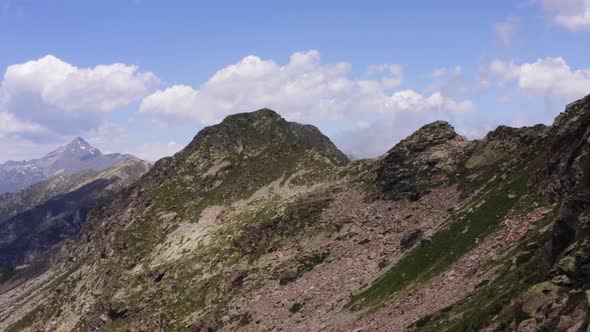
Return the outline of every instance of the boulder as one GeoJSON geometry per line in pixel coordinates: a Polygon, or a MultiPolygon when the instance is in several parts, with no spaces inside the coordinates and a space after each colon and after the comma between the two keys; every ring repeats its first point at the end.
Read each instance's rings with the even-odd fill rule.
{"type": "Polygon", "coordinates": [[[403,251],[410,249],[412,247],[422,239],[423,235],[423,231],[419,229],[417,229],[404,235],[400,242],[400,249],[403,251]]]}
{"type": "Polygon", "coordinates": [[[551,282],[542,282],[531,287],[517,300],[516,309],[518,315],[525,319],[534,318],[536,313],[543,307],[555,301],[558,297],[559,287],[551,282]]]}

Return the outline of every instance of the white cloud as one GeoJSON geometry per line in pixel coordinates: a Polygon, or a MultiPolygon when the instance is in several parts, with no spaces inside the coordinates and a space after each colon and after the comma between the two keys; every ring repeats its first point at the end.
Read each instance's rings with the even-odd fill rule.
{"type": "Polygon", "coordinates": [[[10,113],[22,121],[35,123],[57,133],[66,135],[97,127],[101,122],[101,113],[111,112],[127,105],[149,94],[159,81],[151,72],[139,72],[137,67],[118,63],[107,65],[99,65],[93,68],[78,68],[51,55],[36,60],[9,66],[4,75],[0,88],[0,107],[3,112],[10,113]]]}
{"type": "Polygon", "coordinates": [[[33,158],[38,158],[57,148],[61,144],[54,142],[50,143],[44,142],[34,142],[28,139],[17,136],[7,135],[9,136],[0,136],[0,151],[3,151],[0,155],[0,163],[10,160],[29,160],[33,158]]]}
{"type": "Polygon", "coordinates": [[[130,153],[142,159],[154,162],[164,157],[171,156],[182,149],[183,147],[174,141],[171,141],[167,143],[157,142],[148,143],[141,145],[134,151],[130,153]]]}
{"type": "Polygon", "coordinates": [[[497,59],[490,62],[484,70],[486,74],[497,79],[502,84],[511,81],[516,81],[520,89],[524,94],[536,96],[551,97],[556,97],[571,100],[577,99],[590,93],[590,70],[584,69],[573,70],[562,57],[537,59],[534,63],[528,63],[518,64],[497,59]]]}
{"type": "Polygon", "coordinates": [[[21,134],[25,135],[30,134],[47,133],[46,129],[38,124],[26,122],[21,121],[16,118],[12,114],[4,112],[0,112],[0,137],[4,138],[4,137],[8,136],[21,134]]]}
{"type": "Polygon", "coordinates": [[[387,76],[382,77],[380,81],[382,88],[387,90],[395,88],[402,84],[403,78],[403,67],[398,64],[382,64],[380,65],[370,66],[368,69],[368,73],[371,75],[380,74],[384,74],[387,76]]]}
{"type": "Polygon", "coordinates": [[[287,64],[282,66],[271,60],[264,60],[256,56],[247,56],[237,63],[228,66],[220,70],[198,88],[182,85],[176,85],[156,92],[142,100],[138,112],[151,114],[163,121],[192,120],[202,124],[211,124],[231,113],[252,111],[264,107],[275,109],[289,119],[304,122],[347,117],[354,117],[371,113],[394,113],[408,111],[464,111],[473,108],[470,101],[455,101],[436,92],[426,96],[412,90],[404,90],[391,93],[387,91],[401,84],[403,71],[400,65],[381,65],[368,68],[371,74],[383,73],[383,77],[369,80],[357,80],[349,78],[351,67],[350,63],[321,64],[319,51],[295,52],[287,64]]]}
{"type": "Polygon", "coordinates": [[[500,79],[501,82],[503,83],[510,80],[518,78],[520,69],[519,66],[515,65],[514,62],[507,62],[503,60],[499,59],[493,59],[490,63],[485,66],[484,71],[484,75],[488,75],[488,74],[500,79]]]}
{"type": "Polygon", "coordinates": [[[503,46],[508,47],[512,46],[512,41],[517,29],[519,22],[520,24],[520,18],[511,16],[504,21],[495,24],[493,28],[497,38],[503,46]]]}
{"type": "Polygon", "coordinates": [[[398,112],[406,111],[407,112],[416,112],[438,110],[442,110],[454,112],[465,112],[473,109],[473,105],[471,101],[467,101],[457,102],[452,99],[445,97],[440,93],[435,93],[427,97],[420,94],[412,90],[405,90],[394,93],[387,101],[386,109],[392,109],[398,112]]]}
{"type": "MultiPolygon", "coordinates": [[[[107,120],[100,124],[100,126],[95,129],[91,130],[84,134],[84,137],[89,143],[98,148],[104,153],[111,153],[116,152],[120,153],[124,151],[123,149],[128,143],[139,139],[128,132],[126,128],[115,122],[109,121],[107,120]]],[[[73,139],[75,137],[71,137],[69,140],[73,139]]]]}
{"type": "Polygon", "coordinates": [[[216,107],[215,100],[211,99],[189,86],[183,85],[176,85],[163,90],[159,90],[143,99],[139,108],[139,112],[154,114],[171,119],[185,117],[195,119],[200,123],[206,125],[212,124],[218,122],[222,116],[228,111],[215,112],[224,106],[216,107]]]}
{"type": "Polygon", "coordinates": [[[542,0],[540,1],[544,8],[549,14],[555,23],[573,31],[590,31],[590,0],[542,0]]]}

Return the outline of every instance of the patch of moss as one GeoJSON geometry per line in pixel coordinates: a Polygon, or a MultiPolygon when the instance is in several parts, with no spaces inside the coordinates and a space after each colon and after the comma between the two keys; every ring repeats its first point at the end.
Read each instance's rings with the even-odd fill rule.
{"type": "Polygon", "coordinates": [[[431,315],[427,315],[422,317],[417,321],[415,322],[415,326],[418,328],[420,328],[424,326],[429,323],[432,319],[432,317],[431,315]]]}
{"type": "Polygon", "coordinates": [[[317,265],[323,263],[325,259],[330,255],[329,251],[324,251],[326,252],[316,253],[312,254],[314,255],[304,257],[300,260],[300,264],[298,266],[298,272],[302,273],[310,271],[317,265]]]}
{"type": "Polygon", "coordinates": [[[305,303],[296,302],[290,307],[289,312],[293,314],[297,313],[298,312],[303,308],[304,304],[305,303]]]}
{"type": "Polygon", "coordinates": [[[238,323],[238,326],[242,327],[247,325],[251,323],[252,321],[252,315],[248,312],[241,315],[240,316],[238,323]]]}

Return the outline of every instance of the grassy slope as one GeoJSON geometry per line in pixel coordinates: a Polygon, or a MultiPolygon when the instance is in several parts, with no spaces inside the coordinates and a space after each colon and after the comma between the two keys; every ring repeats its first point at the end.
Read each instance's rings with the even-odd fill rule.
{"type": "Polygon", "coordinates": [[[469,251],[477,246],[478,242],[498,229],[503,218],[517,201],[507,196],[511,194],[521,197],[526,193],[527,175],[523,172],[503,181],[477,196],[473,201],[460,211],[454,214],[448,227],[438,232],[433,236],[429,245],[419,246],[406,255],[370,287],[361,293],[353,296],[350,302],[347,306],[354,310],[376,306],[387,300],[395,293],[412,284],[422,283],[442,272],[469,251]]]}

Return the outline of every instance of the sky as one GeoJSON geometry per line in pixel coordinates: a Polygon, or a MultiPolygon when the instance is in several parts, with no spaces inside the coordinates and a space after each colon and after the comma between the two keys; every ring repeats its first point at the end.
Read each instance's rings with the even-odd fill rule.
{"type": "Polygon", "coordinates": [[[270,107],[290,121],[315,124],[346,153],[358,158],[379,156],[422,125],[437,120],[448,120],[460,134],[475,140],[501,124],[519,127],[541,123],[550,124],[567,104],[590,93],[590,0],[523,0],[471,1],[467,0],[359,1],[336,0],[314,1],[174,1],[137,0],[67,1],[0,0],[0,161],[34,159],[79,136],[105,152],[126,152],[151,161],[173,154],[187,145],[202,127],[215,124],[230,114],[270,107]]]}

